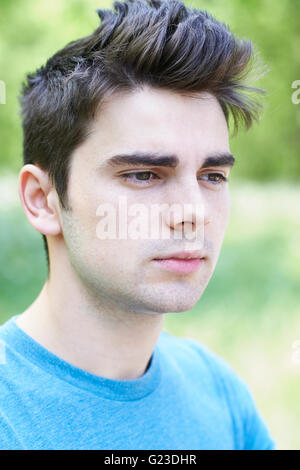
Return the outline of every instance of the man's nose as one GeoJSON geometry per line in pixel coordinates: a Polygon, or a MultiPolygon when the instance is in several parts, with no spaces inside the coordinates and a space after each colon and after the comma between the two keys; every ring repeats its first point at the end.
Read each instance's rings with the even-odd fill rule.
{"type": "Polygon", "coordinates": [[[197,179],[189,177],[177,184],[173,189],[168,198],[168,207],[164,213],[164,220],[170,230],[174,235],[179,237],[184,235],[185,238],[191,239],[195,237],[198,239],[204,238],[204,226],[209,223],[209,219],[204,195],[197,179]]]}

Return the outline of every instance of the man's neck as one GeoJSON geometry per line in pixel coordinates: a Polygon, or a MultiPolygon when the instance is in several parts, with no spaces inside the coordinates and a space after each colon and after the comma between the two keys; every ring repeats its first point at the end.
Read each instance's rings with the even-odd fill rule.
{"type": "Polygon", "coordinates": [[[99,299],[95,303],[88,294],[82,295],[82,291],[74,287],[69,293],[67,285],[57,286],[53,281],[47,280],[37,298],[29,308],[23,312],[17,320],[17,324],[21,329],[44,347],[62,359],[77,367],[93,374],[115,380],[131,380],[142,376],[146,370],[162,328],[164,314],[139,313],[124,310],[119,306],[106,299],[99,299]]]}

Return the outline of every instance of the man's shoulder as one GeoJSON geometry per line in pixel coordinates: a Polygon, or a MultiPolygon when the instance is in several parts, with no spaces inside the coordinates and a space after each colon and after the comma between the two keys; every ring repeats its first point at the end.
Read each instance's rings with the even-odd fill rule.
{"type": "Polygon", "coordinates": [[[190,337],[178,337],[163,331],[159,342],[168,353],[168,357],[177,362],[181,370],[183,370],[185,375],[190,377],[196,386],[205,383],[206,389],[209,393],[214,392],[227,404],[232,413],[241,416],[246,416],[251,413],[255,405],[253,396],[251,391],[245,380],[241,377],[227,361],[198,340],[190,337]]]}
{"type": "Polygon", "coordinates": [[[233,381],[244,382],[234,370],[232,366],[228,362],[197,339],[189,337],[179,337],[169,333],[164,330],[162,332],[158,343],[161,349],[172,353],[173,357],[180,359],[202,371],[206,370],[219,382],[233,381]]]}
{"type": "Polygon", "coordinates": [[[16,316],[9,319],[3,323],[0,327],[0,384],[2,399],[4,391],[11,392],[12,387],[11,384],[19,381],[20,374],[22,371],[22,365],[19,359],[19,355],[16,346],[17,339],[16,332],[16,328],[14,321],[16,316]]]}
{"type": "Polygon", "coordinates": [[[7,359],[8,349],[10,349],[13,342],[13,336],[14,338],[13,329],[13,323],[14,317],[12,317],[0,325],[0,366],[4,364],[6,364],[7,359]]]}
{"type": "Polygon", "coordinates": [[[0,340],[3,342],[11,336],[14,330],[14,325],[15,319],[20,315],[14,315],[4,321],[0,326],[0,340]]]}
{"type": "Polygon", "coordinates": [[[244,379],[237,373],[229,363],[198,340],[191,338],[184,338],[175,336],[163,331],[160,338],[160,343],[170,354],[174,360],[183,361],[181,364],[184,368],[185,373],[192,378],[193,383],[202,388],[204,383],[208,393],[217,394],[224,404],[226,403],[231,415],[235,430],[237,434],[241,433],[240,438],[241,445],[246,449],[271,449],[275,448],[275,443],[270,435],[265,422],[260,413],[257,407],[251,390],[244,379]]]}

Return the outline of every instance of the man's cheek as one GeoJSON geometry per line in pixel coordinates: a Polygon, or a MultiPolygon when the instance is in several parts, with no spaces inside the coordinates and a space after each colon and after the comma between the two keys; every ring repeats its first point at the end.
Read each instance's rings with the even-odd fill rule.
{"type": "Polygon", "coordinates": [[[216,230],[221,233],[225,230],[229,220],[230,212],[230,206],[228,201],[223,201],[227,203],[225,203],[216,207],[215,207],[212,219],[213,225],[214,225],[216,230]]]}

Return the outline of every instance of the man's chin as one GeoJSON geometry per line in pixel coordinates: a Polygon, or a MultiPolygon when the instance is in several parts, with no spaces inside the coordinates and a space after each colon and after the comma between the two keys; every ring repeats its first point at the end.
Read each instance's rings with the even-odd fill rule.
{"type": "Polygon", "coordinates": [[[199,278],[188,281],[184,280],[168,281],[156,283],[144,283],[140,285],[135,297],[136,302],[135,303],[136,311],[143,311],[149,313],[177,313],[189,311],[197,304],[204,292],[209,281],[209,276],[199,278]]]}
{"type": "Polygon", "coordinates": [[[197,302],[192,302],[194,303],[188,302],[190,303],[184,302],[186,303],[180,303],[175,304],[173,303],[162,313],[177,313],[186,312],[190,310],[195,306],[197,302]]]}
{"type": "Polygon", "coordinates": [[[164,299],[160,298],[159,301],[155,300],[154,299],[152,303],[148,302],[147,303],[146,311],[150,313],[164,314],[165,313],[176,313],[185,312],[191,310],[195,306],[199,299],[200,299],[201,295],[194,296],[192,294],[189,298],[185,296],[177,299],[175,298],[164,299]]]}

